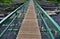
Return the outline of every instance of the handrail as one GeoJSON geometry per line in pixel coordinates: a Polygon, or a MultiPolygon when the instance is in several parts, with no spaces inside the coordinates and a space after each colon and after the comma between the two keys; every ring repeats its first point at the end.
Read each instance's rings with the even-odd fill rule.
{"type": "Polygon", "coordinates": [[[17,16],[15,16],[15,17],[8,25],[3,31],[0,35],[0,37],[3,35],[12,23],[13,21],[14,23],[14,19],[15,20],[17,16]]]}
{"type": "Polygon", "coordinates": [[[49,20],[53,25],[54,28],[59,32],[60,32],[60,28],[58,24],[48,15],[46,11],[41,8],[39,4],[35,1],[36,6],[40,9],[38,10],[41,10],[42,14],[44,14],[49,20]]]}
{"type": "Polygon", "coordinates": [[[23,8],[21,7],[25,5],[24,4],[22,5],[16,9],[8,15],[3,19],[0,21],[0,25],[1,24],[12,15],[18,10],[21,8],[23,8]]]}
{"type": "Polygon", "coordinates": [[[44,23],[44,24],[46,27],[48,34],[49,32],[50,38],[51,39],[55,39],[55,38],[52,32],[51,31],[51,30],[46,22],[46,19],[45,21],[44,16],[47,18],[52,25],[51,27],[55,27],[54,28],[60,36],[60,26],[50,17],[44,9],[42,9],[40,5],[34,0],[34,3],[36,7],[40,10],[39,15],[44,23]],[[41,12],[41,13],[40,14],[40,12],[41,12]]]}
{"type": "Polygon", "coordinates": [[[8,21],[10,17],[14,15],[14,16],[10,22],[6,25],[7,27],[6,26],[2,32],[0,32],[0,39],[8,29],[12,23],[16,20],[17,17],[18,19],[18,15],[17,11],[25,7],[27,6],[25,5],[27,5],[29,1],[27,1],[27,2],[20,6],[9,14],[3,19],[0,21],[0,26],[4,24],[4,21],[5,23],[7,19],[8,21]]]}
{"type": "Polygon", "coordinates": [[[43,21],[44,22],[48,32],[51,38],[51,39],[55,39],[52,33],[50,28],[48,26],[42,15],[40,15],[43,21]]]}
{"type": "MultiPolygon", "coordinates": [[[[12,15],[17,11],[23,7],[25,7],[23,6],[27,3],[23,3],[25,4],[19,6],[18,8],[13,11],[3,19],[0,21],[0,25],[1,24],[12,15]]],[[[28,2],[27,0],[26,2],[28,2]]]]}

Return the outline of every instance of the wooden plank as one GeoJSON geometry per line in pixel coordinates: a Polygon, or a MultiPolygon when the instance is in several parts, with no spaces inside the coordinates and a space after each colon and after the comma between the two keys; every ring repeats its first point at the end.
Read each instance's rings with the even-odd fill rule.
{"type": "Polygon", "coordinates": [[[37,20],[36,16],[35,11],[33,0],[30,0],[30,3],[26,14],[22,24],[18,34],[16,39],[41,39],[41,35],[40,31],[37,20]]]}

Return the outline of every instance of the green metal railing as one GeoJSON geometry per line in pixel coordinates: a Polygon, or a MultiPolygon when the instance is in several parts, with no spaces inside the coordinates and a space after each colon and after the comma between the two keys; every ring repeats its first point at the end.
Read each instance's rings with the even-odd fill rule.
{"type": "MultiPolygon", "coordinates": [[[[27,2],[20,6],[12,12],[9,14],[4,18],[0,21],[0,39],[2,38],[2,37],[8,30],[11,30],[11,32],[14,30],[18,30],[16,29],[12,29],[15,27],[21,26],[16,23],[20,22],[22,19],[23,21],[23,16],[25,15],[27,8],[29,4],[29,1],[27,1],[27,2]],[[13,27],[10,29],[11,25],[13,27]],[[1,29],[2,27],[2,31],[1,29]],[[18,14],[18,12],[19,12],[19,13],[18,14]]],[[[21,23],[19,23],[19,24],[20,24],[21,23]]]]}
{"type": "Polygon", "coordinates": [[[35,7],[38,9],[38,13],[41,20],[43,21],[41,22],[43,25],[40,26],[45,26],[46,27],[46,31],[47,31],[50,37],[50,39],[55,39],[54,35],[53,35],[53,33],[51,32],[52,31],[52,29],[54,29],[54,31],[56,31],[58,35],[59,34],[60,35],[60,26],[47,13],[44,9],[41,8],[41,6],[34,0],[35,7]],[[47,22],[47,21],[49,21],[47,22]],[[53,28],[51,29],[51,28],[53,28]],[[49,22],[49,23],[48,23],[49,22]]]}

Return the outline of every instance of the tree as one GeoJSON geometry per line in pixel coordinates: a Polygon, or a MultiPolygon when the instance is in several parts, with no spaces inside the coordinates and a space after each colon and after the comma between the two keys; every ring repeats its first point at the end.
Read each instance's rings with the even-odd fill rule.
{"type": "Polygon", "coordinates": [[[57,2],[57,0],[46,0],[48,1],[57,2]]]}
{"type": "Polygon", "coordinates": [[[24,0],[25,3],[27,0],[24,0]]]}
{"type": "Polygon", "coordinates": [[[12,0],[0,0],[0,3],[2,3],[6,5],[8,5],[13,3],[12,0]]]}
{"type": "Polygon", "coordinates": [[[4,0],[0,0],[0,3],[3,3],[4,0]]]}
{"type": "Polygon", "coordinates": [[[60,0],[57,0],[58,3],[60,3],[60,0]]]}
{"type": "Polygon", "coordinates": [[[4,0],[4,4],[8,5],[13,3],[12,0],[4,0]]]}

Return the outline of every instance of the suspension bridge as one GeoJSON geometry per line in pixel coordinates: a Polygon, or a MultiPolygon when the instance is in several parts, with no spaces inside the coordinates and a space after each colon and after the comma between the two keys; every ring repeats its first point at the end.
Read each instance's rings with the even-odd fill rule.
{"type": "Polygon", "coordinates": [[[9,14],[0,21],[0,39],[59,39],[60,37],[60,25],[57,23],[56,22],[54,19],[49,16],[48,12],[47,12],[42,8],[41,7],[35,0],[28,0],[27,2],[20,6],[9,14]]]}

